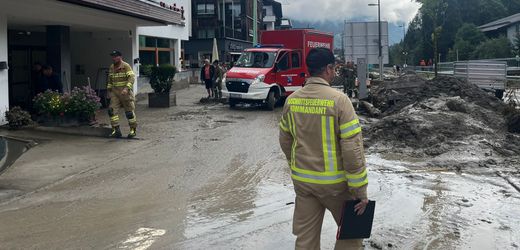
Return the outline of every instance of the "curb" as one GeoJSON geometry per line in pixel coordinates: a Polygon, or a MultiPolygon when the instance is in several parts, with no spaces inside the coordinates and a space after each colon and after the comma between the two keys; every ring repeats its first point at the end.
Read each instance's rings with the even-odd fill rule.
{"type": "Polygon", "coordinates": [[[88,126],[76,127],[49,127],[37,126],[39,127],[27,128],[24,130],[30,130],[42,132],[53,133],[57,133],[69,135],[85,136],[98,137],[107,137],[111,134],[111,129],[107,127],[92,127],[88,126]]]}

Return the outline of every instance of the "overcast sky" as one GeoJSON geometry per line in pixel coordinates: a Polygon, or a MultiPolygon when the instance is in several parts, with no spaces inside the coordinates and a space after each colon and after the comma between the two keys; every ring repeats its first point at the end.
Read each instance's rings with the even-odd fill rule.
{"type": "MultiPolygon", "coordinates": [[[[355,20],[377,18],[377,7],[369,7],[367,3],[377,3],[377,0],[279,0],[283,5],[284,16],[293,19],[304,21],[330,21],[355,20]]],[[[381,15],[383,20],[395,23],[407,23],[413,19],[420,5],[414,1],[410,0],[381,0],[381,15]]]]}

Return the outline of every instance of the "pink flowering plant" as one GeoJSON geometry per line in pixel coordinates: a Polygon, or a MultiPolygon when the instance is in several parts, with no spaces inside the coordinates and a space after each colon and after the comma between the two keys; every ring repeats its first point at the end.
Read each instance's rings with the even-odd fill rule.
{"type": "Polygon", "coordinates": [[[96,111],[101,108],[101,103],[99,98],[94,90],[87,86],[81,88],[75,87],[71,93],[60,94],[59,92],[48,90],[46,92],[40,93],[34,98],[34,106],[40,115],[60,116],[64,116],[85,118],[89,119],[95,116],[96,111]]]}
{"type": "Polygon", "coordinates": [[[65,113],[83,117],[92,117],[96,114],[94,113],[101,108],[101,103],[99,97],[94,90],[87,86],[80,88],[75,87],[69,95],[63,95],[63,99],[67,101],[66,109],[65,113]]]}

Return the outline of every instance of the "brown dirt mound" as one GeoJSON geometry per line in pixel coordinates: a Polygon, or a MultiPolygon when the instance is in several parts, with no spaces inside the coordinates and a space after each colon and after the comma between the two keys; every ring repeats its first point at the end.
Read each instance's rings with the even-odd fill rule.
{"type": "Polygon", "coordinates": [[[374,105],[387,115],[392,114],[411,104],[433,97],[448,96],[458,96],[468,102],[474,103],[486,109],[490,109],[501,112],[505,109],[505,105],[487,91],[481,89],[475,85],[458,79],[453,77],[440,76],[433,80],[425,80],[414,74],[410,75],[405,75],[390,82],[385,82],[381,84],[374,86],[372,90],[374,105]]]}
{"type": "Polygon", "coordinates": [[[513,153],[520,154],[520,147],[507,147],[509,151],[501,151],[500,148],[504,148],[506,144],[510,145],[510,137],[507,130],[510,120],[513,124],[520,123],[520,115],[507,120],[503,115],[508,106],[498,99],[491,93],[481,89],[470,83],[451,77],[439,77],[433,80],[425,80],[415,75],[407,75],[390,82],[385,82],[373,87],[373,104],[383,112],[383,118],[368,125],[365,131],[367,146],[381,145],[385,148],[394,151],[405,149],[412,150],[414,154],[435,156],[455,150],[479,153],[493,151],[503,155],[513,153]]]}

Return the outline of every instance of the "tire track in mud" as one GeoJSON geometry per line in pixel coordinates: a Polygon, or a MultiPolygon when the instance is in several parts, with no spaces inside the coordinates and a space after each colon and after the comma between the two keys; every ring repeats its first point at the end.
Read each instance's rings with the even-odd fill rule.
{"type": "MultiPolygon", "coordinates": [[[[295,199],[290,185],[277,183],[281,174],[289,179],[289,175],[285,173],[280,173],[283,169],[281,165],[274,163],[270,160],[260,160],[255,162],[246,154],[237,154],[231,160],[224,178],[219,181],[214,181],[195,193],[188,208],[187,229],[185,235],[187,239],[178,246],[182,249],[202,249],[209,244],[214,245],[213,249],[229,249],[229,246],[244,246],[244,239],[248,237],[258,237],[258,234],[270,233],[277,228],[290,226],[292,207],[286,205],[295,199]],[[283,213],[283,220],[278,220],[283,213]]],[[[277,162],[284,163],[278,160],[277,153],[272,153],[268,159],[273,159],[277,162]]]]}

